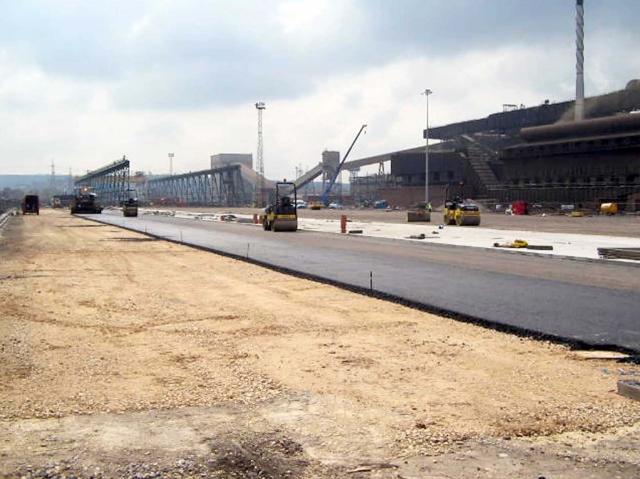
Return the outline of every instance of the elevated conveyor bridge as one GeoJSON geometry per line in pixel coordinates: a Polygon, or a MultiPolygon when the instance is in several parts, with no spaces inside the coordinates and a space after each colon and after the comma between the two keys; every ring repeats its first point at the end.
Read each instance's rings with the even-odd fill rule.
{"type": "Polygon", "coordinates": [[[226,166],[152,179],[148,181],[146,195],[148,200],[154,202],[166,201],[198,206],[243,206],[251,203],[251,192],[243,178],[240,164],[232,164],[226,166]]]}
{"type": "Polygon", "coordinates": [[[98,196],[100,203],[104,206],[115,205],[119,205],[121,201],[127,199],[127,190],[129,189],[130,175],[130,162],[124,155],[123,158],[110,164],[90,172],[83,176],[75,180],[75,186],[79,187],[84,186],[91,187],[98,196]]]}

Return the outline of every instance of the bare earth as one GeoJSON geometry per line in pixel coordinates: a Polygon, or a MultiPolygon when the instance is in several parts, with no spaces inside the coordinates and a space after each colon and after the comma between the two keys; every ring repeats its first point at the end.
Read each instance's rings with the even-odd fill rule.
{"type": "Polygon", "coordinates": [[[206,253],[71,217],[66,212],[46,211],[38,217],[14,218],[0,241],[0,477],[198,477],[503,478],[507,477],[586,478],[637,478],[640,465],[640,404],[615,394],[617,378],[640,378],[640,366],[608,360],[584,360],[563,346],[533,341],[454,321],[206,253]]]}

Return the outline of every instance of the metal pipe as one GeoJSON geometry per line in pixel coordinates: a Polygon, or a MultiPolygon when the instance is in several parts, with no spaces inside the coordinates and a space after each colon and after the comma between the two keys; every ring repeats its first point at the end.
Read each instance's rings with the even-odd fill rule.
{"type": "Polygon", "coordinates": [[[587,119],[580,122],[568,122],[520,129],[520,136],[528,142],[538,142],[577,138],[593,137],[636,132],[640,129],[640,115],[629,115],[624,115],[587,119]]]}

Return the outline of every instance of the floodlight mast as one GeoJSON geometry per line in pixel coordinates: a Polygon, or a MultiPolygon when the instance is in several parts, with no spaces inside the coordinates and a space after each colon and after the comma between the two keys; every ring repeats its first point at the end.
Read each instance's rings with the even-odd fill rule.
{"type": "Polygon", "coordinates": [[[429,97],[433,92],[429,89],[425,89],[422,95],[425,95],[426,99],[426,117],[425,140],[425,205],[428,205],[430,201],[429,192],[429,97]]]}
{"type": "Polygon", "coordinates": [[[255,207],[264,207],[264,189],[265,185],[264,174],[263,141],[262,111],[266,109],[265,103],[261,101],[254,103],[258,113],[258,133],[256,167],[258,175],[256,186],[255,199],[255,207]]]}

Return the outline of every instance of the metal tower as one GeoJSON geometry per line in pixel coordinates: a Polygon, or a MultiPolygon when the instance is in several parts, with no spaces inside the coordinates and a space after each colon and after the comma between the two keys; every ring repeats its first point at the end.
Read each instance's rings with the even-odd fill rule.
{"type": "Polygon", "coordinates": [[[258,131],[257,154],[257,168],[256,168],[258,175],[256,186],[255,199],[256,207],[264,207],[264,188],[265,184],[264,179],[264,170],[263,145],[262,111],[267,108],[264,102],[259,101],[255,105],[258,112],[258,131]]]}
{"type": "Polygon", "coordinates": [[[576,3],[576,90],[575,113],[575,121],[583,120],[584,116],[584,9],[583,0],[577,0],[576,3]]]}
{"type": "Polygon", "coordinates": [[[426,129],[424,130],[425,144],[425,204],[428,204],[430,202],[429,189],[429,97],[433,92],[429,89],[425,89],[422,94],[426,96],[426,129]]]}
{"type": "Polygon", "coordinates": [[[52,158],[51,165],[51,172],[50,183],[51,188],[55,188],[55,164],[53,159],[52,158]]]}

